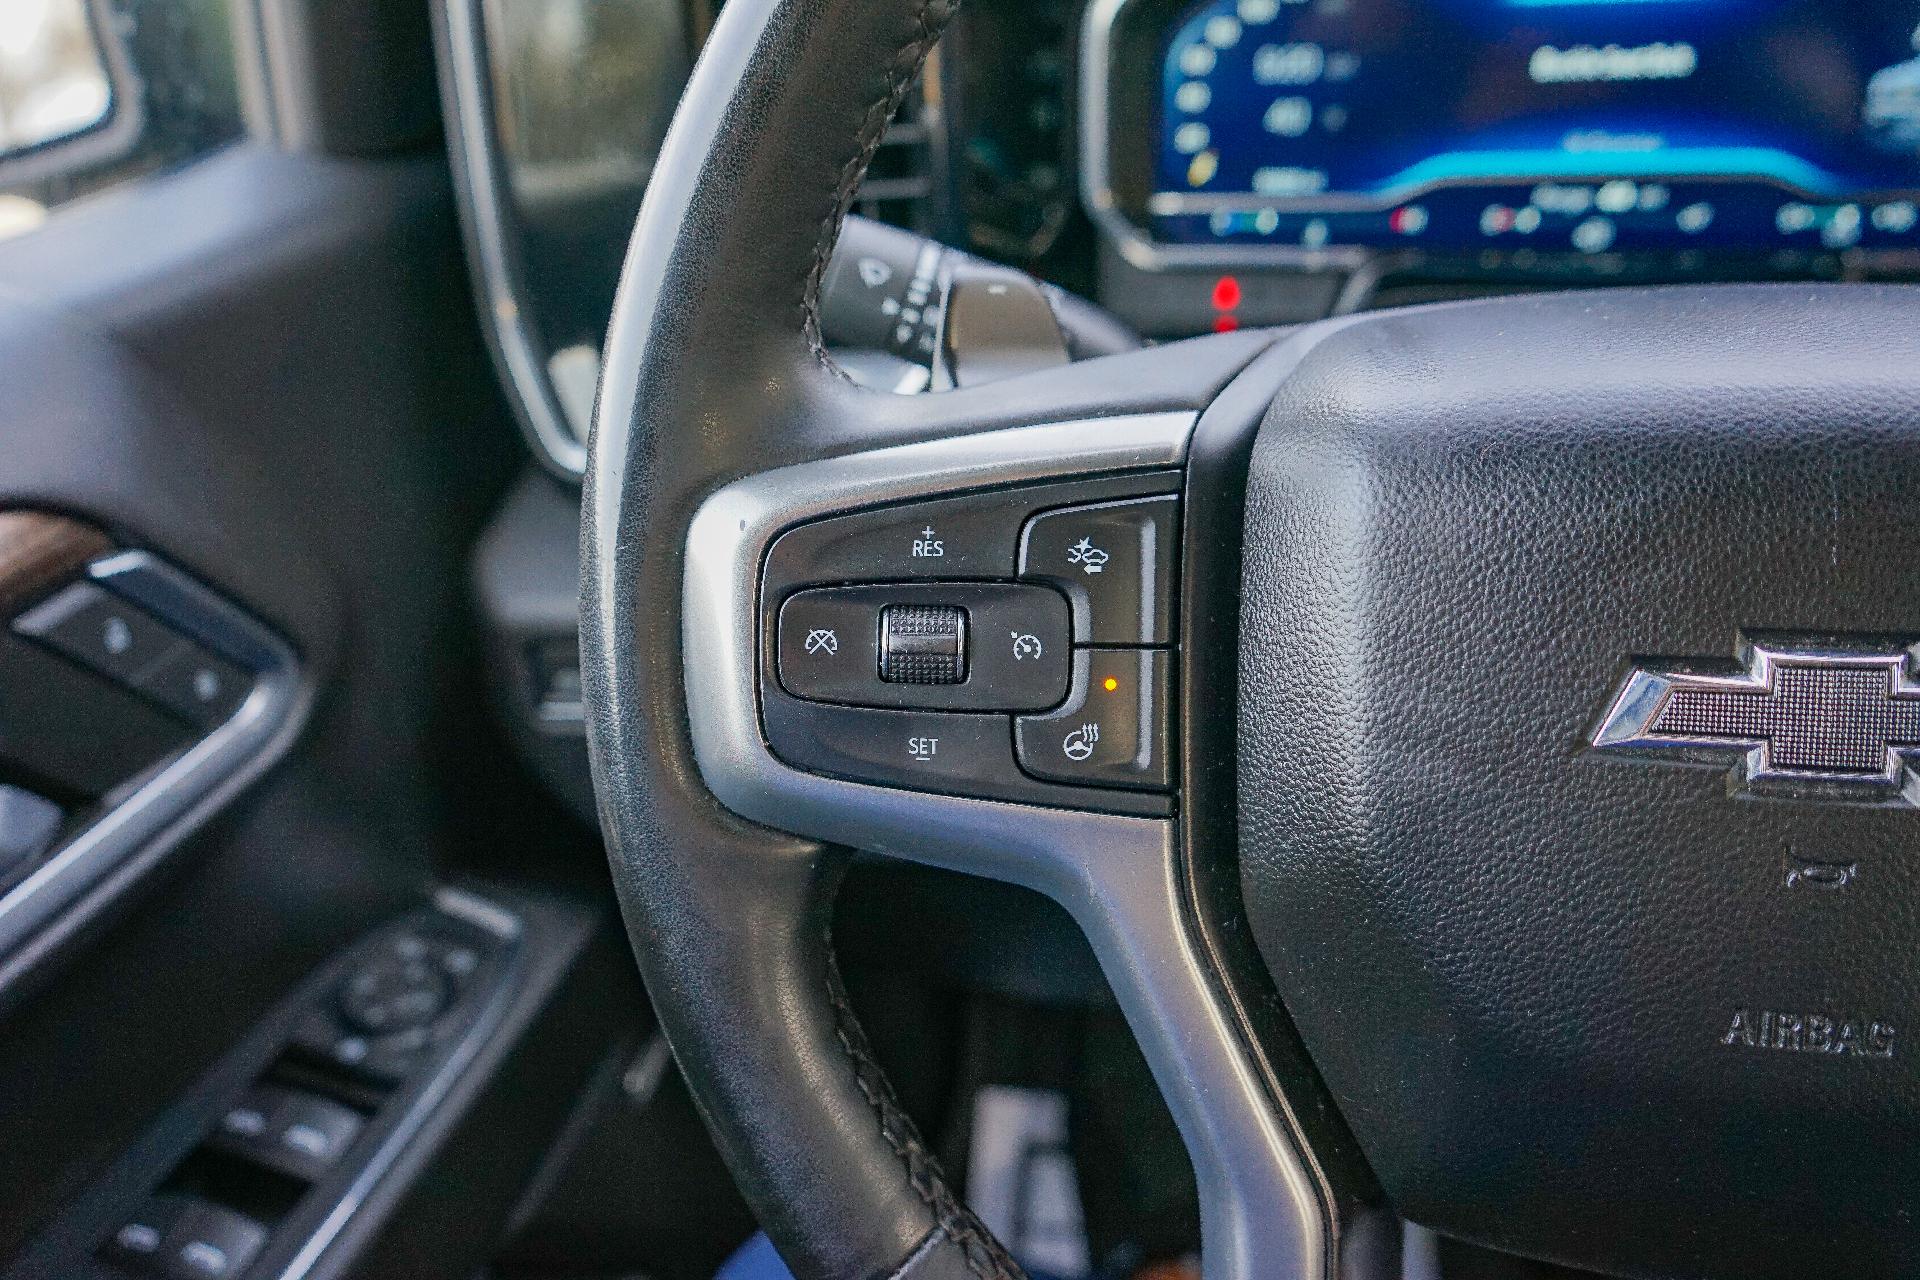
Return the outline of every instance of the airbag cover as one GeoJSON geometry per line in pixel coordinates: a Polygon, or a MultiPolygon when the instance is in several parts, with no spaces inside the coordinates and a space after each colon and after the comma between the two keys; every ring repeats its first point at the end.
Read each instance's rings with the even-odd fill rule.
{"type": "Polygon", "coordinates": [[[1252,455],[1246,519],[1240,705],[1241,873],[1254,936],[1319,1067],[1396,1207],[1440,1231],[1578,1265],[1642,1275],[1911,1274],[1920,1269],[1912,1190],[1920,1184],[1920,810],[1738,794],[1727,769],[1607,758],[1588,739],[1635,662],[1733,664],[1742,637],[1766,633],[1901,645],[1920,640],[1920,294],[1897,288],[1738,288],[1547,296],[1383,314],[1335,332],[1308,355],[1271,406],[1252,455]],[[1814,1017],[1853,1027],[1850,1051],[1812,1047],[1814,1017]],[[1802,1021],[1785,1046],[1739,1030],[1782,1015],[1802,1021]]]}

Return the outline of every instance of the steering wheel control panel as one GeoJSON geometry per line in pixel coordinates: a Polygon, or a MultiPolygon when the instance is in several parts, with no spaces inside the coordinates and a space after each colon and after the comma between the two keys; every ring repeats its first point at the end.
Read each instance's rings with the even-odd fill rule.
{"type": "Polygon", "coordinates": [[[824,518],[785,531],[770,547],[763,573],[761,707],[766,740],[780,760],[811,772],[894,787],[1139,814],[1167,814],[1173,782],[1168,739],[1176,641],[1176,556],[1179,526],[1178,474],[1158,474],[977,492],[824,518]]]}

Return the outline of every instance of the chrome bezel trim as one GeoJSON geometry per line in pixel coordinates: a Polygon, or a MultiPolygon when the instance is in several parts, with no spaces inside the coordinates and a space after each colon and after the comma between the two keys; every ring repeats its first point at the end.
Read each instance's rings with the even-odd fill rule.
{"type": "Polygon", "coordinates": [[[685,678],[695,756],[708,787],[734,812],[776,828],[850,847],[1008,881],[1042,892],[1066,908],[1085,931],[1177,1121],[1195,1168],[1202,1207],[1203,1267],[1207,1280],[1323,1277],[1330,1233],[1315,1185],[1211,979],[1183,906],[1182,878],[1173,822],[912,792],[811,775],[782,764],[766,747],[758,718],[759,584],[765,552],[779,532],[801,521],[861,508],[976,489],[1128,470],[1182,466],[1197,414],[1173,412],[1039,425],[888,448],[769,471],[730,484],[703,502],[689,529],[683,591],[685,678]]]}
{"type": "Polygon", "coordinates": [[[520,264],[509,246],[509,228],[513,225],[492,110],[479,0],[440,0],[435,6],[442,98],[457,200],[483,331],[521,428],[537,457],[561,478],[578,482],[587,464],[587,447],[571,425],[545,365],[546,355],[527,318],[520,264]]]}
{"type": "Polygon", "coordinates": [[[1730,790],[1751,795],[1920,807],[1920,779],[1914,768],[1920,748],[1889,747],[1885,769],[1880,774],[1778,768],[1773,764],[1768,740],[1655,733],[1652,726],[1673,691],[1692,689],[1757,694],[1772,691],[1778,668],[1792,666],[1882,669],[1888,672],[1890,696],[1920,699],[1920,681],[1914,677],[1920,644],[1851,648],[1828,644],[1750,640],[1742,642],[1738,670],[1703,670],[1681,663],[1636,663],[1618,687],[1588,739],[1593,751],[1651,762],[1730,769],[1730,790]]]}
{"type": "Polygon", "coordinates": [[[302,700],[299,666],[293,651],[283,640],[230,602],[146,551],[112,553],[88,566],[90,578],[254,674],[255,686],[239,708],[223,723],[112,804],[0,900],[0,989],[37,959],[40,930],[115,872],[138,872],[133,856],[166,830],[188,816],[223,783],[265,767],[302,700]]]}

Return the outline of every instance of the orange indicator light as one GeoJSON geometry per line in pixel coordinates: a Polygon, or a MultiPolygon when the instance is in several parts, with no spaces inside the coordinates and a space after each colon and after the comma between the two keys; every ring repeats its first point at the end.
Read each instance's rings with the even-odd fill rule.
{"type": "Polygon", "coordinates": [[[1109,677],[1104,680],[1103,685],[1105,690],[1111,692],[1117,690],[1119,683],[1117,678],[1109,677]]]}

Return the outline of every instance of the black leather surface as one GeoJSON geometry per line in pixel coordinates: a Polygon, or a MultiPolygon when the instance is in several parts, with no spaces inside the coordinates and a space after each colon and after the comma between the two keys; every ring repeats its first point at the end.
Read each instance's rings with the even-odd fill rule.
{"type": "Polygon", "coordinates": [[[1516,1251],[1637,1275],[1911,1274],[1920,1264],[1911,1193],[1920,1175],[1920,1002],[1912,959],[1920,938],[1920,812],[1730,798],[1722,772],[1600,760],[1582,752],[1584,738],[1632,657],[1732,658],[1737,630],[1920,636],[1920,584],[1910,551],[1920,510],[1920,291],[1862,287],[1749,287],[1540,297],[1380,315],[1328,337],[1272,405],[1253,454],[1246,524],[1240,750],[1243,886],[1256,937],[1301,1032],[1391,1198],[1415,1221],[1516,1251]],[[1887,1021],[1899,1035],[1887,1059],[1754,1049],[1722,1043],[1736,1008],[1887,1021]],[[1858,865],[1845,891],[1787,886],[1788,855],[1858,865]]]}
{"type": "MultiPolygon", "coordinates": [[[[874,1105],[886,1095],[830,1001],[824,851],[731,820],[708,796],[691,763],[679,666],[678,563],[691,506],[720,480],[798,455],[800,429],[786,451],[766,447],[765,419],[795,412],[793,382],[806,378],[806,299],[845,197],[894,101],[947,14],[944,6],[799,3],[732,7],[717,28],[679,113],[643,214],[616,308],[583,508],[583,672],[602,821],[635,948],[664,1027],[706,1119],[762,1223],[801,1278],[885,1276],[943,1221],[953,1203],[910,1127],[874,1105]]],[[[998,1254],[984,1246],[982,1274],[1004,1273],[998,1254]]]]}
{"type": "MultiPolygon", "coordinates": [[[[0,244],[0,506],[47,506],[98,522],[127,544],[153,549],[268,622],[296,645],[316,696],[293,741],[269,751],[0,965],[0,1258],[74,1211],[88,1186],[141,1139],[313,967],[488,849],[513,848],[523,867],[550,874],[556,852],[478,816],[533,807],[500,758],[472,696],[460,570],[492,496],[523,457],[474,328],[444,161],[427,154],[365,164],[251,143],[62,208],[39,229],[0,244]]],[[[479,1195],[464,1205],[467,1238],[411,1280],[468,1276],[492,1202],[479,1195]]],[[[552,1139],[517,1129],[492,1133],[489,1169],[510,1170],[552,1139]]],[[[405,1190],[429,1152],[417,1149],[381,1192],[405,1190]]]]}
{"type": "Polygon", "coordinates": [[[835,862],[817,846],[737,822],[704,790],[691,757],[681,668],[680,579],[685,529],[697,502],[728,479],[795,460],[970,429],[1202,403],[1268,340],[1252,333],[1087,363],[962,393],[901,399],[862,391],[838,376],[819,353],[812,301],[841,216],[886,120],[952,8],[944,0],[734,0],[724,9],[682,103],[640,216],[613,317],[584,497],[582,639],[589,736],[602,821],[632,940],[664,1028],[719,1145],[762,1222],[800,1279],[888,1275],[939,1227],[935,1247],[977,1277],[1017,1273],[952,1195],[890,1096],[834,990],[825,930],[835,862]]]}

